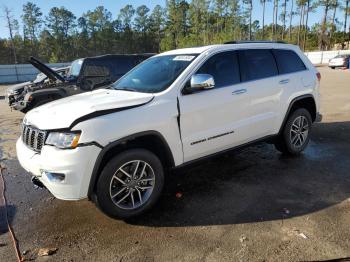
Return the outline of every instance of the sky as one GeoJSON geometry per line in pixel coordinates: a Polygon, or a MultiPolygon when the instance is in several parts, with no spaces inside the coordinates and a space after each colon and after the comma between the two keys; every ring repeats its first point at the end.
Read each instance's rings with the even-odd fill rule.
{"type": "MultiPolygon", "coordinates": [[[[80,17],[86,11],[95,9],[97,6],[102,5],[111,12],[115,19],[121,8],[128,4],[132,4],[134,8],[144,4],[152,10],[154,6],[158,4],[165,7],[165,0],[147,0],[149,1],[141,0],[96,0],[30,0],[40,7],[45,17],[51,8],[56,6],[58,7],[63,6],[74,13],[76,17],[80,17]]],[[[8,30],[5,25],[5,21],[2,15],[2,9],[5,5],[12,10],[15,18],[21,23],[22,6],[29,0],[0,0],[0,38],[5,38],[9,37],[8,30]]],[[[259,0],[253,0],[253,20],[260,20],[260,24],[261,26],[262,11],[262,7],[259,0]]],[[[319,8],[313,13],[309,15],[309,24],[313,24],[321,21],[323,9],[319,8]]],[[[268,24],[272,22],[272,9],[273,11],[272,0],[266,3],[266,14],[265,23],[268,24]]],[[[337,10],[337,16],[342,22],[344,14],[339,10],[337,10]]],[[[293,20],[293,24],[298,24],[298,19],[296,16],[293,20]]],[[[286,9],[290,10],[290,0],[286,9]]]]}

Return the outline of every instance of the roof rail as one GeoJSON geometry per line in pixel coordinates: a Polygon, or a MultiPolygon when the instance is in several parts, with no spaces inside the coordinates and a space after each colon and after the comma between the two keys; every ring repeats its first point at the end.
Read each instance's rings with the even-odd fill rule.
{"type": "Polygon", "coordinates": [[[260,40],[255,41],[245,40],[238,40],[236,41],[237,40],[233,41],[224,42],[224,44],[240,44],[257,43],[273,43],[288,44],[284,41],[276,41],[260,40]]]}

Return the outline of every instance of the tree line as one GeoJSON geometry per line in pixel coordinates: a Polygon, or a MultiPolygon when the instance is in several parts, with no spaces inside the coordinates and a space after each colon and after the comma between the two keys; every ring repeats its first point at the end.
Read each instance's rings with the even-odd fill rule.
{"type": "Polygon", "coordinates": [[[46,62],[62,62],[71,61],[77,58],[112,53],[128,53],[159,52],[171,49],[220,43],[231,40],[281,40],[298,45],[304,50],[328,50],[338,43],[342,49],[350,42],[350,27],[347,20],[350,14],[349,0],[260,0],[259,6],[253,6],[253,0],[167,0],[164,8],[158,5],[151,10],[145,5],[135,7],[129,4],[120,9],[116,19],[112,19],[112,13],[101,5],[84,13],[81,17],[77,17],[70,11],[64,7],[53,7],[46,16],[35,3],[29,2],[23,5],[20,30],[19,21],[14,19],[13,12],[8,8],[4,6],[2,19],[6,24],[9,34],[9,38],[0,40],[0,64],[25,63],[29,56],[35,56],[46,62]],[[323,14],[319,22],[312,25],[308,23],[310,17],[318,7],[322,8],[323,14]],[[273,6],[272,21],[269,25],[265,23],[267,14],[266,3],[272,1],[273,6]],[[252,19],[253,8],[262,10],[261,19],[257,20],[252,19]],[[339,18],[340,9],[345,16],[339,18]]]}

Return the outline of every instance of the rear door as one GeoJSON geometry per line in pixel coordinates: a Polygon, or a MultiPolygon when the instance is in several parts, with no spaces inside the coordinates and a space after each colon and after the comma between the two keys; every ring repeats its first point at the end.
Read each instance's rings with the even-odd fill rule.
{"type": "Polygon", "coordinates": [[[307,69],[304,63],[297,54],[297,53],[292,50],[286,49],[273,49],[273,53],[275,57],[279,71],[279,84],[282,88],[281,99],[281,106],[279,112],[279,118],[276,123],[276,131],[279,130],[281,124],[284,118],[286,113],[289,106],[290,98],[296,94],[302,95],[306,92],[311,93],[316,84],[316,79],[313,72],[307,69]]]}
{"type": "Polygon", "coordinates": [[[274,49],[273,52],[278,66],[279,72],[283,81],[287,82],[290,84],[289,86],[293,87],[293,91],[301,91],[306,89],[304,88],[313,88],[315,83],[315,79],[312,75],[312,73],[308,70],[303,62],[297,54],[293,50],[283,49],[274,49]]]}
{"type": "Polygon", "coordinates": [[[282,86],[279,82],[279,77],[276,63],[271,49],[248,49],[239,51],[239,60],[241,72],[241,79],[243,88],[246,89],[250,97],[249,108],[247,115],[248,128],[246,130],[247,136],[247,140],[246,142],[254,140],[273,134],[276,121],[279,111],[280,98],[282,90],[282,86]]]}

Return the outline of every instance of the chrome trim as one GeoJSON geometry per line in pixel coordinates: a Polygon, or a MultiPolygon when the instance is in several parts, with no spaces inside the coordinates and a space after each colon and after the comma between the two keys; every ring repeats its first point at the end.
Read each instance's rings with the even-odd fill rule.
{"type": "Polygon", "coordinates": [[[47,137],[47,132],[33,127],[28,125],[22,124],[22,135],[21,135],[23,143],[29,148],[37,152],[41,152],[41,150],[44,144],[47,137]]]}

